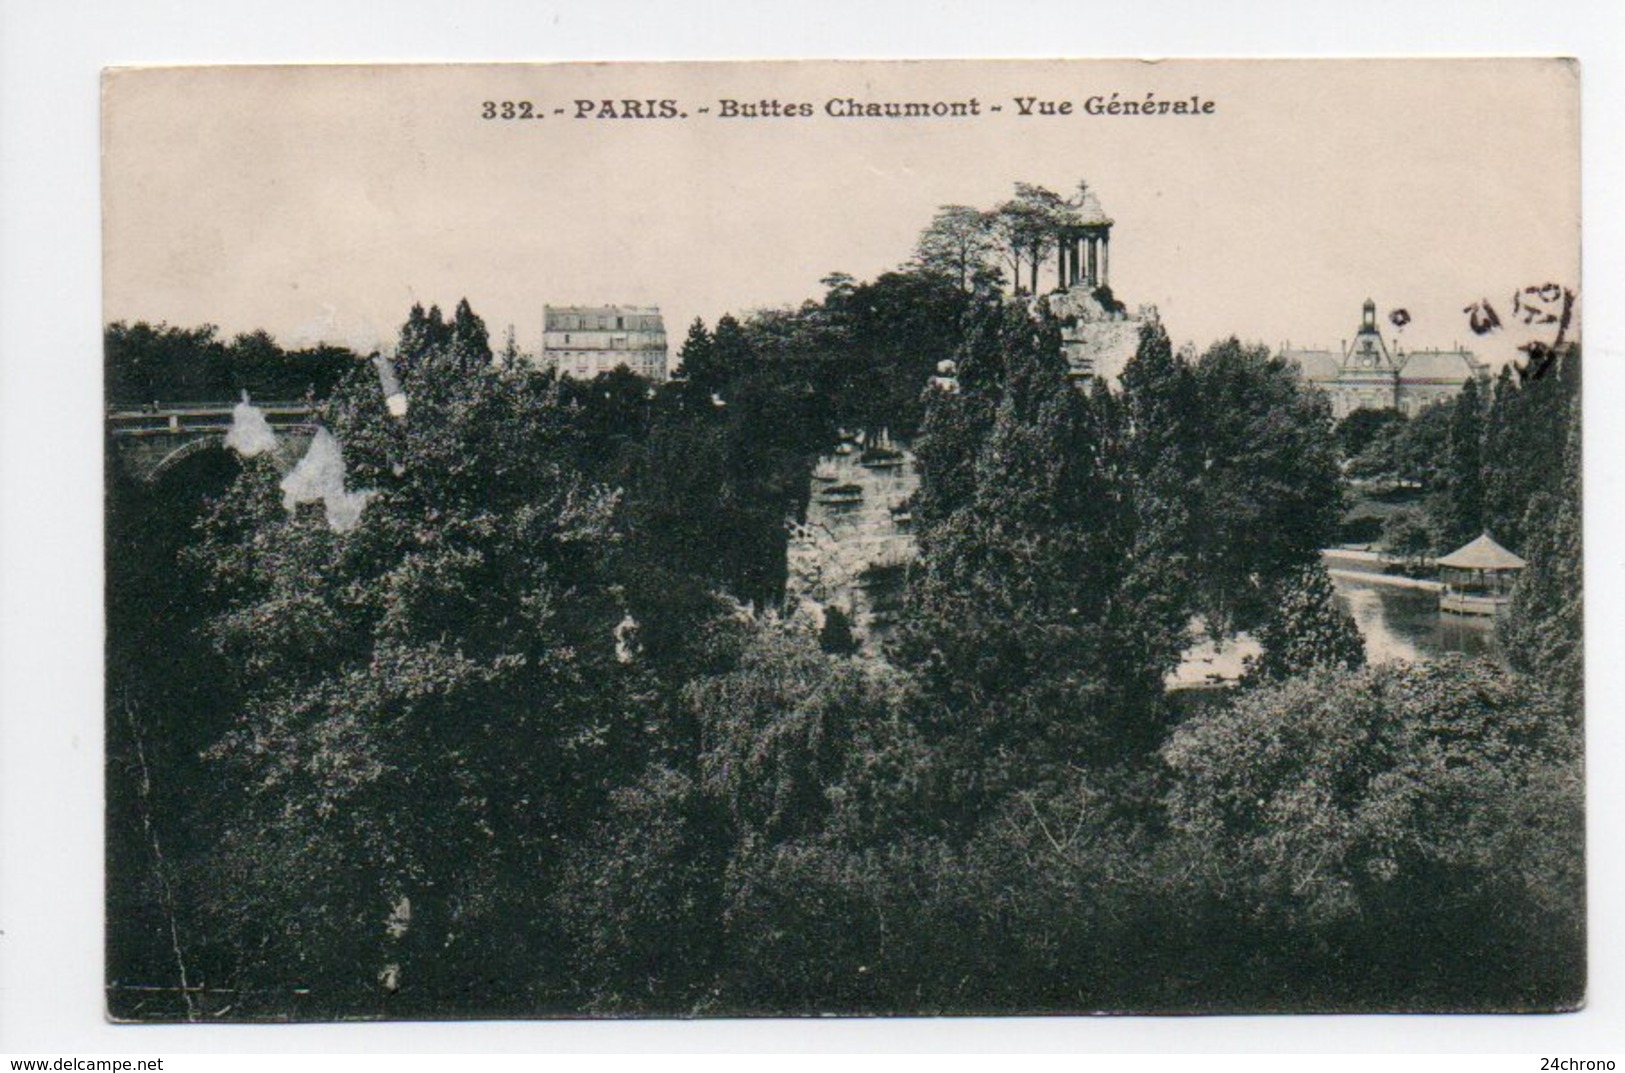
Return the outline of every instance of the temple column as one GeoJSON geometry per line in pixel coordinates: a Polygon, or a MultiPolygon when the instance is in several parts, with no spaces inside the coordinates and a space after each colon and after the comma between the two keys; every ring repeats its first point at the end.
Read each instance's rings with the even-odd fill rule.
{"type": "Polygon", "coordinates": [[[1087,255],[1087,276],[1090,289],[1094,289],[1098,284],[1098,239],[1092,235],[1089,240],[1087,255]]]}
{"type": "Polygon", "coordinates": [[[1057,289],[1062,290],[1066,289],[1067,262],[1065,237],[1062,235],[1057,237],[1056,245],[1057,263],[1057,289]]]}
{"type": "Polygon", "coordinates": [[[1101,286],[1109,286],[1109,232],[1102,236],[1101,245],[1101,286]]]}

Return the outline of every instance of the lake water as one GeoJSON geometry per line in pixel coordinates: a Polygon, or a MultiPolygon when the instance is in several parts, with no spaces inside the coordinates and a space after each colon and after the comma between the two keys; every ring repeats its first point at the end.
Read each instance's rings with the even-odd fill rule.
{"type": "MultiPolygon", "coordinates": [[[[1473,657],[1498,658],[1493,617],[1442,614],[1438,609],[1438,593],[1427,589],[1366,581],[1347,572],[1374,573],[1371,562],[1332,560],[1327,563],[1338,570],[1332,577],[1338,605],[1352,616],[1364,640],[1368,662],[1372,665],[1393,662],[1424,662],[1451,654],[1473,657]]],[[[1247,658],[1256,658],[1262,650],[1250,635],[1243,633],[1226,639],[1222,645],[1204,638],[1190,648],[1165,682],[1171,690],[1200,690],[1234,684],[1245,671],[1247,658]]],[[[1196,636],[1201,636],[1199,619],[1191,623],[1196,636]]]]}
{"type": "MultiPolygon", "coordinates": [[[[1379,568],[1371,561],[1329,556],[1326,564],[1338,571],[1332,575],[1337,604],[1352,616],[1364,640],[1368,662],[1373,665],[1394,662],[1426,662],[1451,654],[1499,659],[1493,617],[1443,614],[1438,610],[1438,593],[1432,590],[1366,581],[1348,572],[1373,573],[1379,568]]],[[[1262,652],[1255,639],[1245,633],[1226,639],[1222,646],[1205,639],[1191,647],[1165,682],[1180,704],[1192,712],[1223,697],[1246,670],[1246,660],[1262,652]]],[[[1199,620],[1191,626],[1199,634],[1199,620]]]]}
{"type": "Polygon", "coordinates": [[[1465,616],[1439,613],[1436,592],[1363,582],[1346,576],[1333,577],[1338,603],[1352,615],[1364,639],[1369,662],[1374,664],[1396,661],[1422,662],[1449,654],[1496,657],[1494,619],[1487,616],[1465,616]]]}

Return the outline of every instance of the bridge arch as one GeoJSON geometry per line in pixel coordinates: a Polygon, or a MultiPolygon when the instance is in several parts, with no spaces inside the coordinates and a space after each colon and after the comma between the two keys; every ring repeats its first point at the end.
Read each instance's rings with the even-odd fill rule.
{"type": "MultiPolygon", "coordinates": [[[[148,484],[158,484],[169,474],[186,461],[211,450],[219,450],[227,453],[234,460],[240,461],[239,456],[225,447],[225,433],[198,434],[170,450],[140,474],[140,479],[148,484]]],[[[271,453],[279,468],[286,473],[303,454],[315,429],[311,426],[302,425],[278,429],[278,444],[271,453]]]]}
{"type": "Polygon", "coordinates": [[[202,435],[183,443],[171,450],[142,474],[141,479],[147,484],[157,484],[170,472],[187,459],[211,449],[225,450],[223,433],[214,435],[202,435]]]}
{"type": "MultiPolygon", "coordinates": [[[[148,485],[156,483],[182,463],[212,449],[221,448],[234,420],[235,403],[180,404],[163,410],[147,409],[109,412],[108,429],[119,465],[131,476],[148,485]]],[[[257,404],[281,440],[277,454],[280,462],[291,465],[290,451],[301,450],[315,430],[311,420],[315,409],[309,402],[271,403],[257,404]]]]}

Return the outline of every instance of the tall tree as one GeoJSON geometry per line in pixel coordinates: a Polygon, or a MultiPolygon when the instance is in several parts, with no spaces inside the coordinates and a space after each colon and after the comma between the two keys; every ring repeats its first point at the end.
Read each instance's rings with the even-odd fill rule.
{"type": "Polygon", "coordinates": [[[972,292],[987,278],[991,258],[998,247],[989,215],[965,205],[946,205],[941,207],[917,240],[912,263],[924,272],[940,274],[953,281],[963,292],[972,292]]]}
{"type": "Polygon", "coordinates": [[[755,355],[751,340],[738,320],[726,313],[717,322],[711,339],[711,357],[715,371],[713,389],[726,398],[738,381],[751,371],[755,355]]]}
{"type": "Polygon", "coordinates": [[[1486,405],[1476,380],[1469,380],[1452,404],[1442,487],[1434,512],[1440,532],[1440,544],[1447,550],[1471,540],[1485,529],[1483,474],[1486,405]]]}
{"type": "Polygon", "coordinates": [[[1324,565],[1315,562],[1278,581],[1270,610],[1257,634],[1264,653],[1251,670],[1256,679],[1279,680],[1325,668],[1357,670],[1366,664],[1363,639],[1351,616],[1336,605],[1333,585],[1324,565]]]}
{"type": "Polygon", "coordinates": [[[1153,320],[1142,326],[1135,355],[1126,363],[1121,378],[1122,435],[1120,452],[1123,484],[1132,489],[1134,535],[1128,584],[1146,636],[1142,642],[1145,651],[1161,653],[1164,661],[1177,656],[1188,620],[1201,609],[1192,597],[1198,580],[1193,575],[1202,520],[1198,516],[1205,462],[1202,445],[1207,433],[1194,373],[1184,356],[1176,355],[1161,321],[1153,320]]]}
{"type": "Polygon", "coordinates": [[[430,357],[447,349],[452,341],[452,326],[445,322],[438,305],[432,305],[426,313],[421,303],[415,302],[399,332],[395,358],[396,368],[405,376],[410,376],[418,366],[430,357]]]}
{"type": "Polygon", "coordinates": [[[506,328],[503,348],[501,356],[500,367],[507,372],[511,372],[517,369],[521,361],[522,356],[517,345],[515,327],[511,322],[506,328]]]}
{"type": "Polygon", "coordinates": [[[1571,399],[1567,434],[1562,457],[1562,474],[1557,486],[1537,493],[1530,502],[1524,526],[1528,564],[1517,583],[1509,613],[1498,622],[1503,650],[1512,665],[1535,676],[1559,694],[1569,719],[1578,721],[1583,707],[1584,667],[1582,460],[1580,400],[1571,399]]]}
{"type": "Polygon", "coordinates": [[[914,446],[923,479],[915,495],[915,517],[927,526],[967,507],[975,491],[975,465],[982,442],[991,426],[1006,370],[1003,336],[1005,311],[997,300],[976,303],[967,318],[962,338],[954,353],[958,390],[952,393],[930,392],[923,425],[914,446]]]}
{"type": "Polygon", "coordinates": [[[1257,624],[1267,610],[1274,584],[1314,561],[1335,534],[1341,512],[1342,488],[1329,405],[1324,395],[1305,386],[1296,367],[1274,358],[1264,346],[1244,346],[1233,338],[1210,348],[1195,366],[1195,382],[1203,413],[1201,445],[1203,456],[1194,554],[1201,599],[1210,625],[1223,630],[1257,624]]]}
{"type": "Polygon", "coordinates": [[[1483,459],[1483,487],[1485,526],[1507,547],[1521,553],[1532,534],[1524,527],[1529,505],[1538,494],[1559,486],[1569,417],[1569,402],[1579,391],[1580,366],[1577,353],[1567,347],[1530,368],[1505,367],[1498,378],[1486,425],[1483,459]]]}
{"type": "MultiPolygon", "coordinates": [[[[1454,400],[1445,400],[1428,405],[1412,417],[1383,423],[1359,453],[1348,459],[1347,472],[1350,477],[1389,483],[1437,496],[1443,494],[1446,463],[1449,457],[1449,431],[1455,412],[1454,400]]],[[[1355,414],[1374,413],[1378,411],[1360,410],[1355,414]]]]}
{"type": "Polygon", "coordinates": [[[1040,266],[1056,245],[1061,226],[1070,218],[1071,213],[1060,196],[1039,185],[1017,182],[1015,203],[1022,207],[1020,212],[1024,220],[1023,228],[1030,270],[1030,294],[1038,295],[1040,266]]]}
{"type": "Polygon", "coordinates": [[[918,670],[925,685],[927,737],[940,743],[955,783],[950,808],[969,819],[1015,787],[1039,785],[1075,764],[1111,766],[1148,744],[1144,710],[1129,701],[1140,684],[1124,667],[1111,629],[1126,555],[1120,541],[1122,496],[1111,483],[1102,414],[1067,378],[1054,321],[1033,321],[1019,305],[999,312],[993,337],[1004,373],[983,381],[972,359],[970,386],[933,400],[926,427],[923,482],[915,517],[921,556],[907,596],[908,618],[896,647],[900,660],[918,670]]]}
{"type": "Polygon", "coordinates": [[[281,396],[283,386],[282,368],[285,360],[283,351],[269,334],[263,330],[238,334],[227,349],[238,391],[248,391],[254,398],[267,399],[281,396]]]}
{"type": "Polygon", "coordinates": [[[820,314],[824,323],[806,339],[807,349],[816,355],[816,388],[828,401],[838,424],[846,428],[886,429],[907,436],[914,433],[923,417],[921,389],[941,361],[953,358],[962,336],[961,319],[975,299],[942,275],[922,272],[886,272],[871,281],[855,284],[843,296],[826,300],[820,314]]]}
{"type": "Polygon", "coordinates": [[[679,350],[679,363],[682,379],[703,394],[708,395],[720,386],[720,375],[716,365],[712,338],[702,319],[696,317],[690,326],[684,341],[679,350]]]}
{"type": "MultiPolygon", "coordinates": [[[[1394,511],[1382,520],[1380,531],[1381,543],[1386,554],[1398,560],[1408,569],[1423,569],[1428,567],[1428,560],[1440,551],[1440,537],[1424,511],[1416,507],[1408,506],[1394,511]]],[[[1455,544],[1447,544],[1443,550],[1448,551],[1455,544]]]]}
{"type": "Polygon", "coordinates": [[[467,299],[463,298],[458,302],[450,329],[450,348],[458,364],[465,370],[482,369],[492,364],[492,353],[487,329],[483,321],[471,308],[467,299]]]}
{"type": "Polygon", "coordinates": [[[1042,255],[1053,234],[1051,217],[1045,205],[1036,199],[1025,195],[1024,184],[1018,184],[1017,196],[999,205],[992,213],[992,233],[1000,242],[1003,254],[1011,270],[1011,285],[1014,294],[1036,294],[1038,274],[1042,255]],[[1023,290],[1023,265],[1030,267],[1030,286],[1023,290]]]}

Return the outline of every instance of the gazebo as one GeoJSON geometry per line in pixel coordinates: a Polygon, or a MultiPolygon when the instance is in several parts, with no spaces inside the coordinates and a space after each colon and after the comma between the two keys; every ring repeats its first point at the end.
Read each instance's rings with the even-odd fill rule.
{"type": "Polygon", "coordinates": [[[1077,200],[1064,203],[1069,211],[1055,236],[1058,286],[1063,290],[1082,284],[1090,291],[1109,286],[1109,240],[1113,220],[1106,215],[1095,193],[1084,183],[1080,183],[1077,200]]]}
{"type": "Polygon", "coordinates": [[[1471,542],[1437,560],[1443,587],[1440,593],[1440,611],[1467,615],[1493,615],[1510,602],[1512,587],[1519,573],[1527,564],[1525,560],[1503,547],[1486,532],[1471,542]]]}

